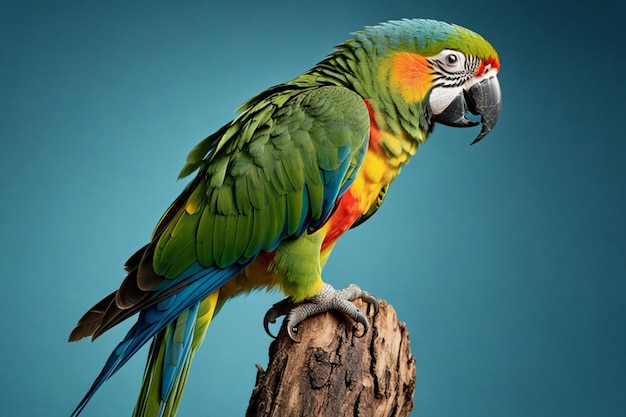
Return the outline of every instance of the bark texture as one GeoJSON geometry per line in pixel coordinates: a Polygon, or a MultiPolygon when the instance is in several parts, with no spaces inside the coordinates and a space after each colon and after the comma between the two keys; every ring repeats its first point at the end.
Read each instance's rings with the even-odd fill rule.
{"type": "Polygon", "coordinates": [[[407,416],[414,406],[413,398],[416,376],[415,360],[411,355],[408,333],[404,324],[399,322],[394,309],[385,302],[381,300],[379,314],[373,317],[373,309],[359,299],[354,302],[363,311],[367,311],[371,326],[369,332],[362,338],[357,337],[363,330],[360,325],[356,328],[352,321],[339,313],[332,312],[318,315],[306,320],[299,326],[298,335],[301,339],[299,344],[290,340],[284,327],[270,347],[268,369],[264,372],[260,366],[255,387],[252,394],[246,416],[251,417],[340,416],[363,417],[407,416]]]}

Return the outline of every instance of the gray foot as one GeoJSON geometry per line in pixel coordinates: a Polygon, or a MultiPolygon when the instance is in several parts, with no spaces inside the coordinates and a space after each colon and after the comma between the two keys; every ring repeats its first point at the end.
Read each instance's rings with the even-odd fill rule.
{"type": "Polygon", "coordinates": [[[287,327],[287,331],[291,339],[297,342],[296,334],[298,325],[307,318],[320,313],[335,310],[345,313],[355,321],[362,324],[364,328],[363,332],[359,337],[365,336],[369,329],[369,322],[367,318],[351,301],[360,298],[373,305],[375,310],[374,313],[377,314],[379,309],[378,301],[374,296],[367,292],[362,290],[357,286],[352,284],[342,290],[335,290],[330,284],[324,284],[322,290],[316,295],[301,303],[294,303],[290,298],[286,298],[273,305],[266,313],[264,319],[264,327],[267,334],[274,337],[269,330],[269,323],[275,323],[277,318],[281,316],[285,316],[285,324],[287,327]]]}

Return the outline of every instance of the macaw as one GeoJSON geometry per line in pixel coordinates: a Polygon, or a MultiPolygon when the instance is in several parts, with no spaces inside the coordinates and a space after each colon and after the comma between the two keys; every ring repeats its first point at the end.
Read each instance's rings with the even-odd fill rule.
{"type": "Polygon", "coordinates": [[[190,152],[179,178],[197,173],[159,221],[148,243],[129,258],[124,267],[128,273],[118,289],[93,306],[80,320],[68,339],[72,342],[91,335],[93,340],[120,322],[138,313],[138,319],[109,357],[102,370],[71,416],[77,416],[100,386],[121,368],[147,341],[152,340],[139,397],[133,416],[175,416],[193,359],[212,319],[227,300],[256,289],[280,289],[288,297],[270,308],[264,319],[265,328],[282,315],[290,337],[297,340],[296,327],[309,316],[331,310],[341,311],[368,330],[368,319],[351,301],[360,297],[376,306],[376,298],[354,285],[339,291],[322,280],[322,269],[340,235],[370,218],[379,209],[393,180],[432,131],[435,123],[458,127],[482,126],[473,144],[492,131],[501,110],[501,95],[497,75],[501,65],[495,49],[478,34],[459,26],[433,20],[405,19],[364,28],[310,70],[288,82],[270,88],[239,106],[239,116],[196,145],[190,152]]]}

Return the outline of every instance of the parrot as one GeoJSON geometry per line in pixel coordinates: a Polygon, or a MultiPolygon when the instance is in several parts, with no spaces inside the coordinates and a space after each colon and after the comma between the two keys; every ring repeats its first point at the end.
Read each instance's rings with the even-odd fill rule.
{"type": "Polygon", "coordinates": [[[106,361],[101,371],[71,415],[77,417],[103,383],[113,376],[142,346],[151,341],[143,379],[133,417],[173,417],[177,413],[192,362],[212,320],[228,299],[257,290],[280,290],[286,297],[269,308],[263,320],[265,330],[281,316],[289,336],[297,343],[299,326],[309,317],[327,311],[338,311],[362,327],[361,336],[369,330],[368,317],[351,302],[360,297],[376,310],[379,304],[375,296],[353,284],[344,289],[336,289],[322,279],[322,271],[340,235],[370,219],[381,206],[392,182],[438,124],[463,128],[481,126],[473,145],[493,130],[501,111],[500,60],[493,46],[477,33],[458,25],[430,19],[404,19],[364,27],[306,72],[285,83],[271,87],[242,104],[233,120],[199,142],[189,153],[178,179],[195,175],[161,217],[147,244],[134,253],[125,264],[126,275],[119,287],[87,311],[70,334],[69,341],[90,337],[94,340],[119,323],[137,314],[136,321],[106,361]]]}

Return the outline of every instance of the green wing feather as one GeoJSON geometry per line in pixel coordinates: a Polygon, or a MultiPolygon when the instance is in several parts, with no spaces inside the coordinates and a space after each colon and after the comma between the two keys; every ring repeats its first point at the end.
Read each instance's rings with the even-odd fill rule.
{"type": "Polygon", "coordinates": [[[282,239],[301,233],[312,224],[321,224],[331,210],[340,190],[355,174],[362,161],[369,131],[369,116],[362,98],[348,89],[332,86],[317,88],[293,88],[286,91],[282,85],[250,101],[243,113],[232,122],[198,144],[189,155],[181,177],[199,170],[197,177],[187,188],[182,199],[162,217],[167,224],[158,224],[152,264],[155,274],[172,279],[197,261],[204,266],[216,265],[221,268],[237,262],[245,263],[261,251],[272,251],[282,239]]]}

